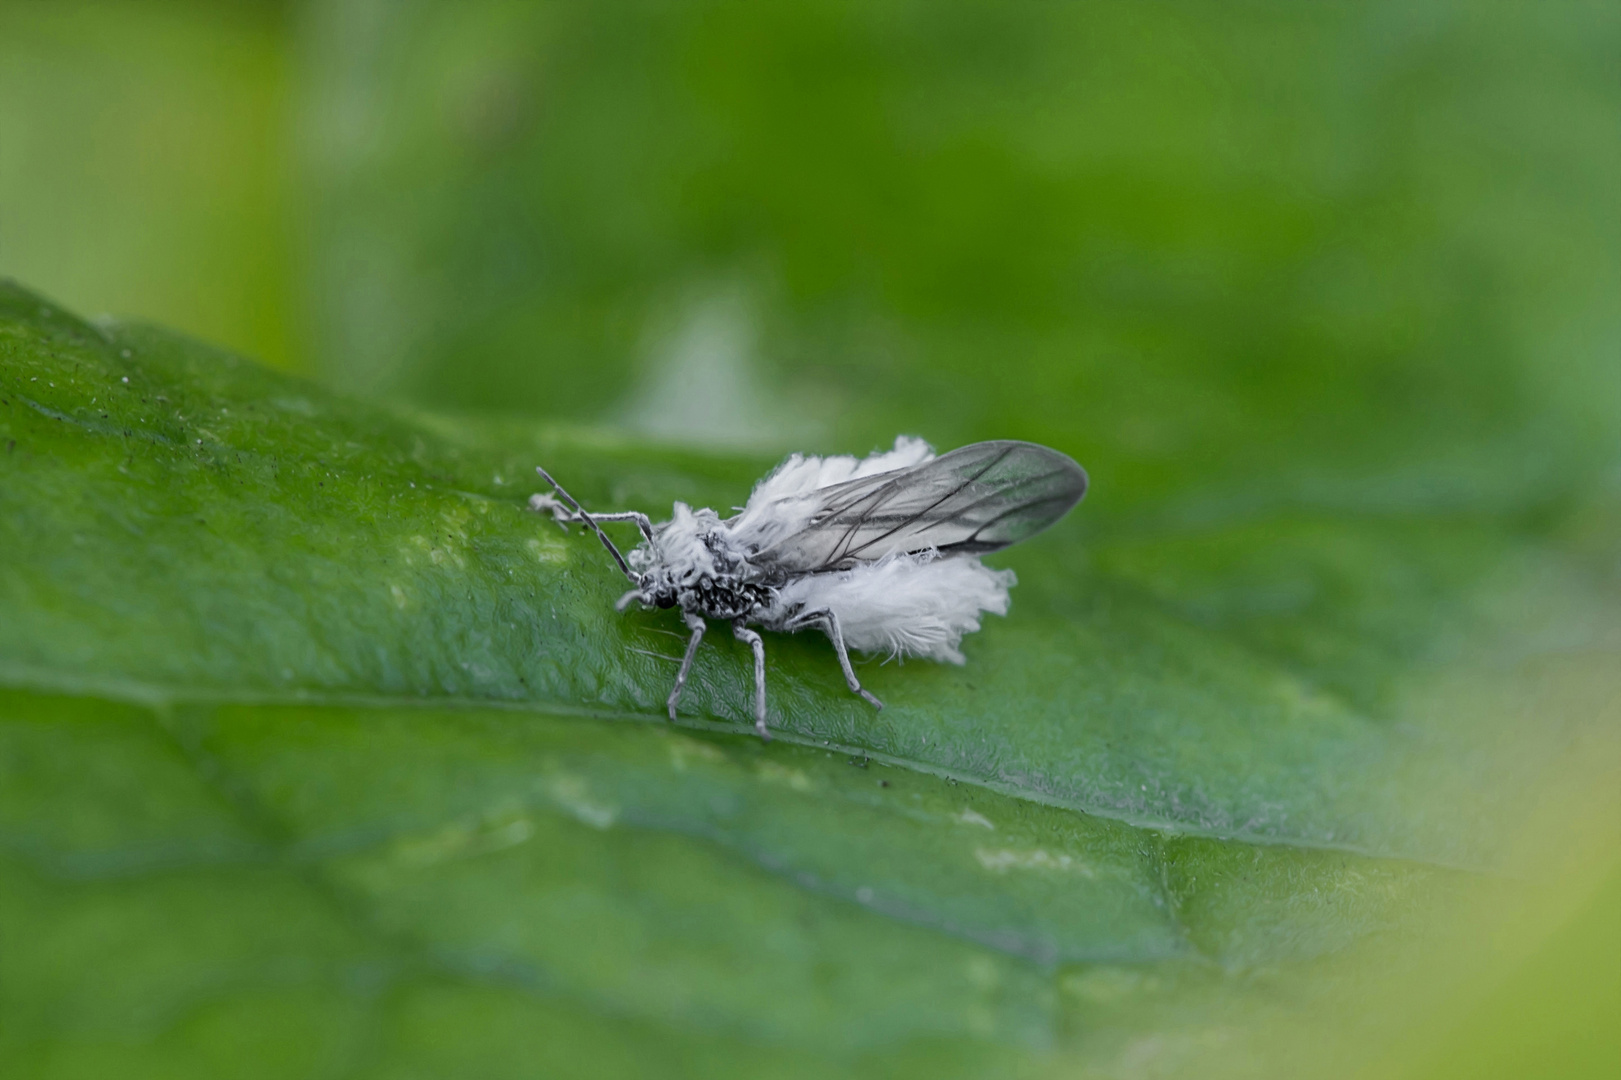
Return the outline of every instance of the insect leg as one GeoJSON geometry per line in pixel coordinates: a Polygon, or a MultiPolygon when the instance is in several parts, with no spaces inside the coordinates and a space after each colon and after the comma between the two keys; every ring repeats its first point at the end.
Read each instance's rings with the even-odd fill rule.
{"type": "MultiPolygon", "coordinates": [[[[531,512],[551,514],[554,520],[565,528],[568,522],[585,522],[584,510],[572,511],[556,496],[539,493],[531,495],[527,507],[531,512]]],[[[640,512],[628,511],[624,512],[588,515],[597,522],[635,522],[644,538],[649,541],[653,541],[653,532],[650,517],[640,512]]]]}
{"type": "Polygon", "coordinates": [[[644,538],[649,541],[653,541],[653,534],[651,522],[648,516],[640,512],[630,511],[604,514],[598,513],[590,515],[598,522],[611,522],[632,521],[636,523],[644,538]]]}
{"type": "Polygon", "coordinates": [[[765,654],[763,640],[758,633],[745,627],[741,620],[733,622],[734,634],[737,639],[750,645],[754,654],[755,668],[755,726],[762,739],[769,741],[770,737],[766,724],[765,654]]]}
{"type": "Polygon", "coordinates": [[[695,657],[696,652],[706,629],[705,621],[700,615],[688,611],[684,616],[685,622],[692,632],[673,688],[667,700],[668,715],[671,721],[676,720],[678,703],[695,657]]]}
{"type": "Polygon", "coordinates": [[[527,505],[530,512],[551,514],[552,518],[562,529],[566,535],[568,522],[575,520],[574,516],[561,501],[554,496],[541,493],[534,493],[530,498],[527,505]]]}
{"type": "Polygon", "coordinates": [[[852,667],[842,635],[842,630],[835,613],[829,609],[805,614],[794,620],[789,629],[794,629],[820,622],[833,644],[849,689],[864,698],[877,709],[883,709],[883,703],[874,695],[862,687],[852,667]]]}

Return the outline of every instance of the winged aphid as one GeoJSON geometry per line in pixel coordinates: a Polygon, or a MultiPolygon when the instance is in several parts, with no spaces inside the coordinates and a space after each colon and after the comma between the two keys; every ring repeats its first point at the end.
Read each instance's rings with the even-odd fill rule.
{"type": "Polygon", "coordinates": [[[1014,544],[1052,525],[1082,498],[1087,488],[1087,473],[1068,456],[1037,444],[1005,440],[976,443],[937,457],[922,439],[899,437],[893,449],[864,458],[793,455],[756,485],[745,507],[731,518],[676,502],[670,520],[656,525],[642,512],[589,514],[543,469],[536,470],[557,494],[532,496],[530,508],[591,527],[633,586],[616,607],[679,608],[691,634],[667,706],[672,721],[708,619],[726,620],[754,654],[756,730],[767,739],[764,642],[751,625],[785,633],[816,627],[828,634],[850,690],[880,709],[883,703],[862,687],[849,660],[849,648],[962,664],[961,637],[979,629],[981,612],[1006,614],[1014,573],[985,567],[977,557],[1014,544]],[[625,556],[599,526],[604,522],[632,522],[640,529],[642,542],[625,556]]]}

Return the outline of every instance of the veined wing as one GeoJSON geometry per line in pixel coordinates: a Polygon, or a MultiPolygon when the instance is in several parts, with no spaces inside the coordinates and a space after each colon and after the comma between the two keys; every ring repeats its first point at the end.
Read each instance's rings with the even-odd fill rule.
{"type": "Polygon", "coordinates": [[[816,503],[805,526],[749,557],[762,570],[793,574],[839,569],[894,553],[936,549],[946,555],[986,553],[1018,542],[1053,524],[1081,499],[1087,487],[1087,473],[1068,456],[1034,443],[1002,440],[973,444],[912,467],[836,484],[808,494],[816,503]]]}

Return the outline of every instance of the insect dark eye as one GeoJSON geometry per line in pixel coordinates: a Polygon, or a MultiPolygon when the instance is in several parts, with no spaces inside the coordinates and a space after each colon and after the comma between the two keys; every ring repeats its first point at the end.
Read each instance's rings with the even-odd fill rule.
{"type": "Polygon", "coordinates": [[[676,603],[674,595],[666,593],[661,595],[656,598],[656,606],[661,609],[666,609],[674,607],[676,603]]]}

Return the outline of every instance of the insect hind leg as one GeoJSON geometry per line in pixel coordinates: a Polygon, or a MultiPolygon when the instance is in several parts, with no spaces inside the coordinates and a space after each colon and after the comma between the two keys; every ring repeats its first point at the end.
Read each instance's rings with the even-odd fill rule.
{"type": "Polygon", "coordinates": [[[862,687],[853,669],[842,634],[842,630],[836,614],[828,609],[803,614],[795,620],[788,629],[795,630],[811,625],[820,624],[832,642],[849,689],[862,697],[877,709],[881,710],[885,706],[876,696],[862,687]]]}
{"type": "Polygon", "coordinates": [[[758,633],[745,627],[742,620],[733,622],[734,636],[749,645],[753,651],[755,675],[755,728],[763,740],[769,741],[771,737],[767,728],[766,718],[765,657],[763,640],[758,633]]]}
{"type": "Polygon", "coordinates": [[[706,629],[706,624],[703,618],[695,613],[687,612],[684,617],[686,624],[692,632],[674,685],[667,700],[668,719],[675,721],[677,717],[677,706],[694,661],[695,655],[706,629]]]}

